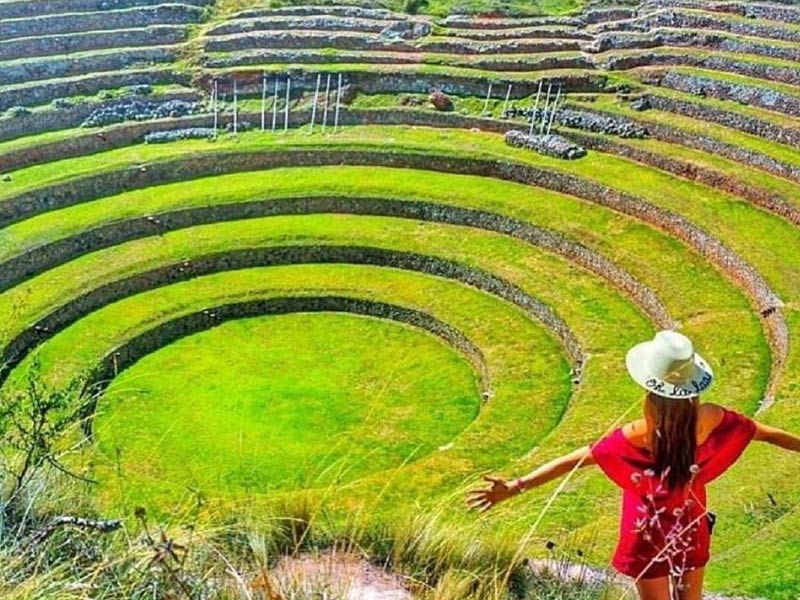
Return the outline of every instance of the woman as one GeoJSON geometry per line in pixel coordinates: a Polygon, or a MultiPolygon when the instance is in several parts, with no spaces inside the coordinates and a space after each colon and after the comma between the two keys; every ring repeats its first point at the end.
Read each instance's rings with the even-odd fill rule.
{"type": "Polygon", "coordinates": [[[482,512],[511,497],[552,480],[577,468],[597,464],[615,484],[624,489],[619,541],[612,564],[619,572],[634,578],[641,600],[701,600],[705,564],[709,558],[710,533],[714,518],[706,509],[706,484],[720,475],[737,460],[751,440],[767,442],[800,453],[800,438],[781,430],[760,424],[738,413],[713,404],[699,404],[699,395],[711,385],[713,374],[707,363],[695,353],[690,339],[674,331],[661,331],[650,341],[639,344],[629,351],[626,362],[629,373],[647,392],[644,402],[644,417],[614,430],[595,443],[554,460],[526,475],[512,481],[487,476],[491,487],[470,492],[468,505],[482,512]]]}

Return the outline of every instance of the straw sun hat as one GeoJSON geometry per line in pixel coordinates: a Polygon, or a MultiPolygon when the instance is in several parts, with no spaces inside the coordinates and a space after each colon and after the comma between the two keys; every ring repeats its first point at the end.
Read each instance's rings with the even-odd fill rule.
{"type": "Polygon", "coordinates": [[[629,350],[626,357],[626,366],[631,376],[640,386],[660,396],[677,399],[691,398],[706,390],[712,383],[713,373],[707,362],[695,352],[691,340],[680,333],[670,330],[664,330],[657,333],[652,340],[638,344],[629,350]]]}

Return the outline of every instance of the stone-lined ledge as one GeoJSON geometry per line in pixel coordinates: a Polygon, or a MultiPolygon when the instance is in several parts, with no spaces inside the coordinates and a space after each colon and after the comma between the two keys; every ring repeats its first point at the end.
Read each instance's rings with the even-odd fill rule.
{"type": "Polygon", "coordinates": [[[584,51],[595,53],[614,49],[618,50],[631,49],[647,49],[665,46],[674,46],[705,50],[715,50],[737,54],[751,54],[764,57],[793,61],[800,61],[800,47],[780,46],[751,38],[737,38],[730,35],[712,31],[656,29],[648,32],[611,32],[598,35],[593,43],[584,45],[584,51]]]}
{"type": "Polygon", "coordinates": [[[779,112],[795,117],[800,116],[800,96],[794,96],[770,88],[729,82],[710,77],[687,74],[671,70],[664,72],[644,72],[641,77],[644,82],[675,90],[686,92],[693,94],[740,102],[779,112]]]}
{"type": "MultiPolygon", "coordinates": [[[[800,167],[775,159],[767,155],[709,137],[686,131],[679,128],[630,117],[626,117],[632,122],[646,128],[650,136],[661,141],[673,143],[707,152],[713,155],[721,156],[740,163],[793,181],[800,182],[800,167]]],[[[580,108],[585,111],[603,116],[619,116],[614,113],[588,107],[581,103],[580,108]]]]}
{"type": "Polygon", "coordinates": [[[25,85],[9,87],[0,90],[0,111],[4,111],[13,106],[22,106],[31,107],[43,105],[56,99],[74,96],[92,96],[104,89],[111,89],[135,85],[167,85],[174,84],[188,86],[192,83],[189,75],[168,69],[160,68],[156,69],[128,70],[96,74],[63,80],[57,79],[25,85]]]}
{"type": "Polygon", "coordinates": [[[637,13],[636,9],[631,7],[612,7],[608,8],[588,8],[579,15],[575,16],[550,16],[515,18],[501,18],[483,19],[479,17],[473,17],[466,15],[454,15],[447,17],[439,23],[444,26],[468,29],[488,30],[499,29],[514,29],[522,27],[549,26],[569,26],[581,28],[593,24],[604,22],[621,20],[635,17],[637,13]]]}
{"type": "MultiPolygon", "coordinates": [[[[13,0],[0,3],[0,18],[5,19],[28,17],[32,18],[61,13],[68,13],[91,12],[125,9],[163,4],[166,0],[37,0],[33,2],[29,0],[13,0]]],[[[203,7],[213,4],[214,0],[180,0],[181,4],[203,7]]]]}
{"type": "Polygon", "coordinates": [[[281,215],[338,214],[382,216],[470,227],[507,235],[552,253],[602,278],[628,298],[657,326],[665,328],[677,325],[654,292],[605,256],[570,239],[558,232],[496,213],[429,202],[365,197],[331,196],[315,196],[256,200],[238,203],[179,209],[106,223],[70,236],[37,246],[0,264],[0,290],[6,290],[30,278],[89,253],[130,241],[177,230],[208,224],[281,215]]]}
{"type": "Polygon", "coordinates": [[[578,27],[582,22],[578,17],[555,16],[510,18],[485,18],[455,14],[446,17],[439,21],[439,25],[446,27],[481,30],[493,30],[540,26],[567,26],[578,27]]]}
{"type": "Polygon", "coordinates": [[[112,71],[117,71],[134,66],[161,64],[173,62],[177,57],[178,49],[174,47],[151,47],[145,48],[122,49],[104,52],[93,55],[76,57],[70,56],[61,56],[30,60],[0,67],[0,86],[22,84],[40,80],[45,80],[112,71]]]}
{"type": "Polygon", "coordinates": [[[353,34],[342,31],[327,32],[278,30],[279,31],[258,31],[203,38],[204,50],[208,52],[228,52],[266,48],[279,49],[313,49],[334,48],[342,50],[402,52],[409,53],[440,53],[464,55],[491,54],[534,53],[572,51],[580,50],[580,43],[576,40],[565,40],[543,39],[538,40],[476,41],[469,43],[457,40],[441,39],[418,42],[380,38],[376,35],[353,34]]]}
{"type": "Polygon", "coordinates": [[[406,168],[489,177],[543,188],[581,198],[642,220],[683,241],[727,274],[746,290],[760,310],[774,309],[782,304],[766,282],[744,259],[682,216],[653,205],[642,198],[569,174],[511,161],[452,156],[425,152],[384,150],[377,147],[373,150],[305,149],[288,148],[277,151],[244,153],[230,152],[217,152],[156,162],[147,165],[127,167],[114,171],[95,174],[21,193],[0,203],[0,227],[40,213],[144,187],[207,176],[293,166],[324,166],[341,164],[406,168]]]}
{"type": "MultiPolygon", "coordinates": [[[[122,102],[133,100],[170,102],[169,101],[199,102],[203,99],[198,92],[173,92],[156,96],[133,94],[110,100],[77,102],[71,106],[58,108],[54,107],[33,110],[27,115],[0,118],[0,142],[16,139],[21,137],[79,127],[93,112],[101,108],[116,106],[122,102]]],[[[52,156],[51,160],[58,158],[58,154],[49,154],[43,148],[47,148],[56,153],[59,143],[64,142],[63,149],[67,151],[76,147],[70,141],[81,140],[78,146],[85,148],[102,148],[107,131],[100,132],[95,131],[78,134],[68,139],[3,154],[3,169],[11,170],[23,164],[26,156],[39,163],[45,156],[52,156]],[[92,138],[96,138],[97,147],[87,143],[92,138]],[[42,153],[39,158],[35,158],[41,150],[42,153]]],[[[148,123],[154,131],[167,122],[161,121],[148,123]]],[[[145,134],[141,132],[129,140],[128,144],[140,138],[145,134]]],[[[131,123],[131,128],[141,124],[131,123]]]]}
{"type": "MultiPolygon", "coordinates": [[[[274,64],[372,64],[395,65],[405,64],[437,66],[441,63],[426,60],[424,56],[417,53],[387,53],[377,54],[355,51],[333,55],[327,54],[323,50],[289,49],[261,49],[253,51],[233,52],[223,56],[203,57],[203,67],[214,69],[223,69],[235,67],[274,64]]],[[[463,56],[453,59],[449,58],[440,64],[455,67],[509,72],[567,69],[578,69],[589,70],[595,67],[591,57],[580,55],[567,56],[539,55],[530,56],[520,55],[516,58],[497,58],[490,56],[463,56]]]]}
{"type": "Polygon", "coordinates": [[[645,97],[652,108],[710,122],[764,138],[768,140],[785,144],[800,149],[800,127],[785,127],[762,119],[693,102],[652,93],[648,93],[645,97]]]}
{"type": "Polygon", "coordinates": [[[257,18],[273,16],[308,16],[333,15],[342,17],[375,19],[408,20],[408,16],[402,13],[397,13],[387,9],[378,9],[349,5],[345,6],[327,5],[320,5],[316,6],[289,6],[270,8],[256,8],[243,10],[233,14],[229,20],[257,18]]]}
{"type": "MultiPolygon", "coordinates": [[[[284,200],[279,203],[262,201],[163,213],[152,216],[166,228],[179,228],[210,222],[283,214],[296,214],[281,211],[320,212],[339,212],[404,217],[470,226],[512,235],[559,255],[608,281],[630,299],[659,327],[672,327],[675,323],[655,293],[606,257],[554,231],[500,214],[431,203],[392,200],[380,198],[351,198],[343,196],[296,198],[297,209],[284,200]]],[[[28,277],[80,255],[109,245],[151,234],[154,229],[152,220],[139,219],[117,224],[110,224],[66,239],[44,244],[19,257],[3,262],[0,277],[0,289],[6,289],[28,277]]],[[[74,148],[82,153],[93,153],[112,147],[123,146],[151,129],[144,123],[110,130],[102,141],[94,136],[73,139],[69,142],[78,146],[84,141],[89,146],[74,148]]],[[[181,120],[183,125],[203,126],[208,124],[207,117],[192,117],[181,120]]],[[[371,122],[372,110],[359,115],[344,113],[354,118],[353,122],[371,122]]],[[[515,124],[492,121],[502,132],[512,129],[515,124]]],[[[477,124],[469,120],[465,123],[454,122],[448,126],[470,127],[477,124]]],[[[38,152],[34,160],[45,162],[49,159],[38,152]]],[[[164,131],[175,127],[174,123],[162,123],[164,131]]],[[[406,111],[398,111],[392,117],[406,117],[406,111]]],[[[306,122],[299,118],[292,126],[306,122]]],[[[418,124],[430,124],[425,121],[412,121],[418,124]]],[[[422,113],[408,113],[418,116],[422,113]]]]}
{"type": "MultiPolygon", "coordinates": [[[[768,4],[762,4],[751,2],[726,1],[722,2],[711,2],[704,0],[647,0],[640,5],[639,10],[666,8],[685,8],[724,13],[750,18],[792,23],[800,23],[800,9],[796,6],[776,6],[768,4]]],[[[796,3],[792,0],[784,0],[783,4],[792,5],[796,3]]],[[[770,0],[774,3],[780,3],[780,0],[770,0]]]]}
{"type": "Polygon", "coordinates": [[[594,36],[578,29],[569,27],[548,27],[529,27],[517,29],[496,29],[492,30],[482,29],[448,29],[440,33],[444,36],[475,41],[495,41],[519,39],[550,39],[573,40],[592,41],[594,36]]]}
{"type": "Polygon", "coordinates": [[[773,352],[773,362],[768,395],[775,389],[788,352],[787,328],[780,308],[784,305],[760,273],[737,253],[684,217],[650,203],[643,198],[568,174],[505,160],[491,160],[412,151],[318,149],[304,150],[287,148],[279,152],[251,153],[222,152],[158,162],[140,166],[131,166],[115,171],[96,174],[20,194],[0,203],[0,225],[4,226],[34,214],[152,185],[227,173],[244,172],[290,166],[325,166],[342,164],[416,169],[488,177],[548,189],[588,201],[636,218],[681,241],[707,260],[744,292],[758,310],[773,352]]]}
{"type": "MultiPolygon", "coordinates": [[[[699,166],[691,162],[639,150],[612,140],[586,136],[574,131],[567,131],[564,135],[594,150],[616,154],[679,176],[694,180],[738,196],[797,225],[797,207],[775,192],[749,184],[711,168],[699,166]]],[[[106,129],[100,134],[92,133],[13,152],[2,155],[3,162],[11,170],[61,159],[90,154],[135,143],[148,133],[185,128],[208,128],[214,123],[208,114],[180,119],[127,124],[106,129]]],[[[348,110],[341,112],[341,123],[345,125],[363,124],[410,125],[451,128],[476,129],[504,134],[520,125],[514,122],[463,116],[453,113],[442,113],[397,109],[371,110],[348,110]]],[[[290,127],[302,126],[308,122],[310,115],[307,111],[295,111],[290,116],[290,127]]],[[[567,117],[579,111],[564,109],[556,113],[556,121],[574,127],[576,120],[567,117]]],[[[583,110],[580,114],[606,119],[614,119],[612,113],[596,113],[583,110]]],[[[241,119],[255,123],[259,121],[260,113],[244,113],[241,119]]],[[[638,127],[639,122],[623,118],[616,118],[619,123],[638,127]]],[[[672,99],[649,96],[656,104],[672,99]]],[[[735,118],[740,115],[709,109],[735,118]]],[[[687,101],[686,105],[703,109],[707,108],[687,101]]],[[[656,126],[657,133],[663,133],[660,126],[656,126]]],[[[596,131],[595,127],[584,127],[590,131],[596,131]]]]}
{"type": "Polygon", "coordinates": [[[613,154],[647,165],[683,178],[691,180],[745,199],[762,209],[779,216],[793,224],[800,226],[800,207],[786,200],[770,189],[745,183],[720,171],[703,167],[689,161],[672,158],[665,154],[656,153],[618,142],[607,137],[590,136],[575,132],[568,135],[586,147],[602,152],[613,154]]]}
{"type": "Polygon", "coordinates": [[[183,26],[152,26],[138,29],[115,30],[111,36],[108,32],[91,32],[75,34],[67,34],[33,38],[23,38],[0,42],[0,61],[23,59],[28,60],[37,57],[52,56],[117,48],[149,47],[174,45],[185,41],[187,33],[183,26]]]}
{"type": "MultiPolygon", "coordinates": [[[[433,74],[408,72],[384,73],[374,69],[373,71],[350,71],[342,73],[342,84],[352,86],[363,94],[428,93],[435,89],[451,95],[486,97],[488,84],[493,83],[493,98],[505,99],[508,84],[512,85],[511,98],[517,99],[536,94],[540,80],[545,88],[551,83],[555,87],[562,86],[563,93],[593,93],[607,92],[608,75],[597,72],[566,72],[537,74],[535,79],[526,80],[504,77],[502,73],[476,76],[451,75],[444,73],[433,74]]],[[[235,72],[237,83],[242,94],[262,94],[263,70],[242,69],[235,72]]],[[[318,70],[299,68],[291,71],[291,90],[297,93],[301,91],[311,93],[315,92],[318,70]]],[[[211,89],[212,73],[206,73],[199,83],[206,89],[211,89]]],[[[279,82],[279,94],[285,89],[285,82],[282,76],[279,82]]],[[[230,77],[230,73],[219,73],[220,78],[230,77]]]]}
{"type": "Polygon", "coordinates": [[[708,56],[689,53],[673,53],[662,51],[658,52],[642,52],[638,54],[631,54],[615,55],[605,58],[599,66],[607,70],[626,70],[640,67],[655,66],[687,66],[742,75],[764,80],[785,83],[791,85],[800,85],[800,69],[793,67],[784,67],[715,55],[708,56]]]}
{"type": "Polygon", "coordinates": [[[227,20],[211,27],[203,35],[211,37],[222,36],[260,31],[268,31],[273,32],[291,30],[336,32],[334,31],[357,32],[372,34],[379,34],[388,26],[397,21],[393,19],[383,19],[326,15],[287,16],[279,15],[267,17],[256,17],[227,20]]]}
{"type": "Polygon", "coordinates": [[[15,38],[77,33],[103,30],[113,36],[113,29],[125,29],[146,27],[150,25],[183,25],[202,21],[205,13],[203,9],[195,6],[176,4],[160,4],[152,6],[140,6],[118,10],[75,13],[52,14],[27,18],[0,20],[0,40],[7,40],[15,38]]]}
{"type": "Polygon", "coordinates": [[[489,374],[482,351],[460,330],[422,311],[389,303],[352,297],[330,296],[285,296],[217,305],[165,321],[115,347],[104,355],[92,370],[86,385],[94,403],[117,375],[144,357],[184,337],[204,331],[231,320],[271,315],[279,315],[295,313],[341,312],[393,321],[426,331],[441,339],[448,345],[467,358],[477,375],[480,393],[485,400],[490,392],[489,374]]]}
{"type": "Polygon", "coordinates": [[[210,254],[163,266],[102,285],[69,300],[17,334],[3,350],[0,356],[0,386],[12,371],[37,347],[65,328],[91,313],[119,300],[150,290],[209,274],[258,267],[309,264],[350,264],[380,266],[417,272],[454,280],[511,303],[527,315],[549,329],[565,349],[573,366],[574,372],[579,378],[585,357],[579,342],[563,319],[548,305],[533,297],[515,285],[490,273],[449,260],[415,253],[361,246],[310,245],[306,246],[280,246],[253,248],[210,254]]]}
{"type": "Polygon", "coordinates": [[[750,37],[766,39],[771,39],[792,42],[796,41],[797,32],[792,28],[769,23],[762,23],[732,19],[712,13],[700,13],[678,8],[663,9],[631,19],[598,24],[593,26],[592,30],[597,33],[602,33],[612,31],[640,31],[644,32],[658,28],[666,28],[712,30],[750,37]]]}

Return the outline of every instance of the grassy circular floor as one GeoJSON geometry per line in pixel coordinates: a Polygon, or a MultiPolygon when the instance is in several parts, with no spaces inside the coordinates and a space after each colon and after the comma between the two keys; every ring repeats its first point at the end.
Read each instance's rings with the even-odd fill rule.
{"type": "Polygon", "coordinates": [[[101,401],[94,426],[98,447],[96,471],[101,488],[110,486],[128,502],[150,504],[155,496],[173,495],[173,501],[188,493],[204,496],[235,495],[279,489],[322,487],[394,467],[428,454],[455,438],[477,415],[480,397],[470,362],[433,335],[389,321],[339,313],[270,316],[237,320],[182,339],[148,356],[116,378],[101,401]]]}

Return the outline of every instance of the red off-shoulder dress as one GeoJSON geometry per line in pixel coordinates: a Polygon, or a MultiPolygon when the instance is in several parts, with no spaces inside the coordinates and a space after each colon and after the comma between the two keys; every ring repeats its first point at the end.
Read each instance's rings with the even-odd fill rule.
{"type": "Polygon", "coordinates": [[[655,473],[653,460],[648,450],[632,445],[619,427],[591,446],[592,456],[607,476],[623,490],[622,511],[618,545],[612,563],[618,571],[631,577],[643,579],[682,574],[705,565],[709,558],[709,524],[707,516],[706,484],[719,476],[737,460],[754,436],[756,427],[752,420],[737,412],[724,409],[724,417],[705,441],[698,446],[695,473],[690,484],[681,489],[669,490],[664,480],[666,475],[655,473]]]}

